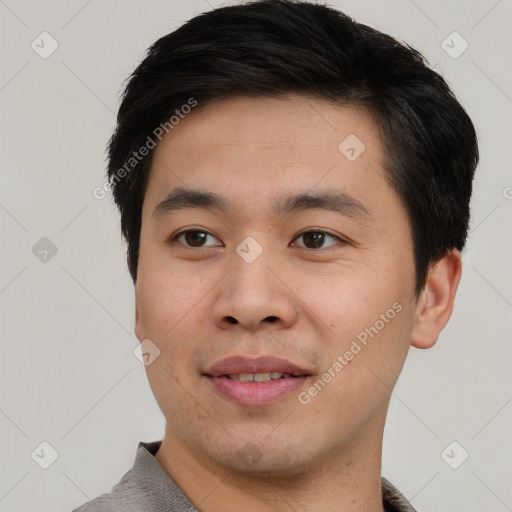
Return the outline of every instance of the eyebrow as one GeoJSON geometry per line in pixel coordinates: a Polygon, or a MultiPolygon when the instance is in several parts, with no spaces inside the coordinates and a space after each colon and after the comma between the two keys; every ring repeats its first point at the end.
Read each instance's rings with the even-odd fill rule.
{"type": "MultiPolygon", "coordinates": [[[[357,199],[341,190],[326,189],[313,193],[309,192],[277,198],[273,205],[273,214],[281,217],[293,212],[308,210],[312,209],[330,211],[352,218],[370,218],[371,214],[367,207],[357,199]]],[[[156,219],[181,209],[193,208],[228,214],[231,210],[231,203],[225,198],[212,192],[181,187],[171,190],[164,200],[157,204],[153,211],[152,216],[156,219]]]]}

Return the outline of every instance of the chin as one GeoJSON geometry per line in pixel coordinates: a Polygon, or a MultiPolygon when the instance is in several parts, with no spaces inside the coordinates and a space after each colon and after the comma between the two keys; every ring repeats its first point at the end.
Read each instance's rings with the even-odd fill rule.
{"type": "Polygon", "coordinates": [[[215,452],[208,454],[216,463],[231,471],[245,475],[263,477],[292,477],[308,471],[312,464],[310,458],[313,454],[307,454],[295,446],[286,446],[282,441],[278,450],[271,442],[262,440],[258,442],[239,443],[239,446],[232,445],[225,447],[224,451],[220,453],[217,446],[215,452]]]}

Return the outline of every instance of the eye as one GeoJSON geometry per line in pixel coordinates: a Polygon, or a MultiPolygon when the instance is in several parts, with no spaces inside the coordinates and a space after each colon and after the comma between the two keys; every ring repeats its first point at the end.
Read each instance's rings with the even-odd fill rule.
{"type": "Polygon", "coordinates": [[[209,233],[205,231],[199,230],[184,230],[179,232],[172,236],[168,242],[168,244],[177,241],[182,237],[183,237],[185,247],[210,247],[204,244],[205,240],[209,237],[216,238],[209,233]]]}
{"type": "Polygon", "coordinates": [[[328,237],[339,242],[344,243],[342,239],[324,230],[309,230],[311,231],[306,231],[298,235],[295,240],[302,238],[304,239],[305,245],[300,247],[311,249],[322,249],[325,247],[321,247],[325,241],[325,238],[328,237]]]}
{"type": "MultiPolygon", "coordinates": [[[[178,242],[188,248],[195,248],[215,246],[217,244],[209,245],[205,245],[205,241],[210,237],[219,240],[211,234],[203,230],[189,230],[182,230],[171,237],[167,243],[170,244],[174,242],[178,242]],[[179,241],[181,237],[183,241],[179,241]]],[[[337,242],[346,243],[342,239],[324,230],[316,230],[306,231],[298,235],[294,240],[302,238],[304,239],[305,245],[297,245],[300,247],[308,249],[323,249],[323,246],[327,237],[337,242]]]]}

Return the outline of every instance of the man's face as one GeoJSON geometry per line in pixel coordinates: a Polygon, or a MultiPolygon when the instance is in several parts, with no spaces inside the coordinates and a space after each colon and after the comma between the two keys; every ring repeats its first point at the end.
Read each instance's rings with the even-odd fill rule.
{"type": "Polygon", "coordinates": [[[150,384],[174,438],[217,464],[234,470],[292,474],[324,463],[341,450],[358,452],[362,444],[381,436],[390,395],[408,353],[415,314],[414,286],[415,276],[410,223],[400,199],[384,179],[382,143],[372,117],[355,109],[334,107],[325,101],[289,96],[277,99],[234,98],[217,102],[184,118],[157,146],[143,206],[136,298],[136,334],[140,341],[148,339],[160,349],[160,356],[146,368],[150,384]],[[178,187],[188,192],[197,191],[221,196],[227,211],[187,203],[178,209],[162,202],[178,187]],[[323,200],[295,202],[295,209],[285,200],[301,194],[338,199],[337,209],[325,207],[323,200]]]}

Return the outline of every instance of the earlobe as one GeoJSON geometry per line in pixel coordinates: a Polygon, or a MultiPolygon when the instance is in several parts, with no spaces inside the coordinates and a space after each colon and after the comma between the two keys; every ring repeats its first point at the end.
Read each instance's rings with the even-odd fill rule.
{"type": "Polygon", "coordinates": [[[435,345],[441,331],[447,323],[452,313],[455,296],[461,278],[462,266],[461,252],[453,248],[449,253],[441,259],[430,268],[426,284],[416,306],[416,315],[411,340],[411,345],[417,348],[426,349],[435,345]]]}
{"type": "Polygon", "coordinates": [[[139,341],[141,341],[140,330],[139,312],[138,309],[137,301],[135,301],[135,320],[134,331],[136,336],[139,341]]]}

